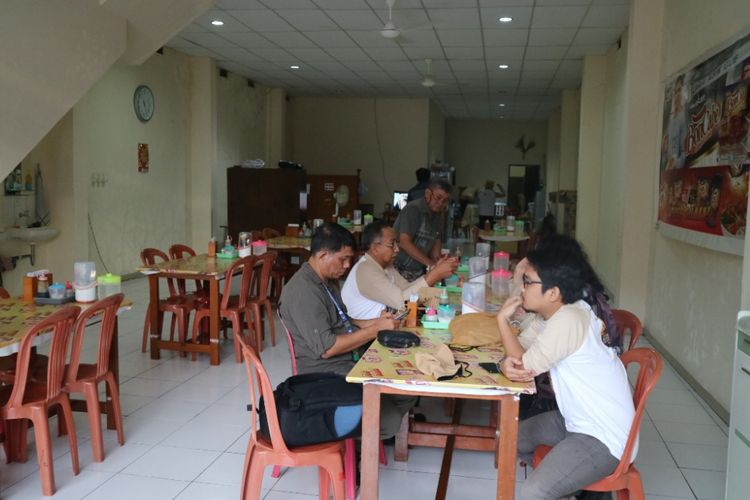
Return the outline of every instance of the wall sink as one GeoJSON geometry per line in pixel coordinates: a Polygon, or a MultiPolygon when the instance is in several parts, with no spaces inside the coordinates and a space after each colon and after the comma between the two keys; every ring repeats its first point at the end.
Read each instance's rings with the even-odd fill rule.
{"type": "Polygon", "coordinates": [[[46,226],[46,227],[9,228],[7,232],[11,238],[19,239],[26,242],[33,243],[41,242],[50,240],[56,237],[60,233],[60,229],[46,226]]]}

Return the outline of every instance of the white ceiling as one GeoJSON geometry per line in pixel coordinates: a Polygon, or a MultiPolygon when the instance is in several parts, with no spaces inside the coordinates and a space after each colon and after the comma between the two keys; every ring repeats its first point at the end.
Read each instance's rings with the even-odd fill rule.
{"type": "Polygon", "coordinates": [[[560,103],[561,90],[580,88],[583,56],[605,53],[625,31],[629,17],[629,0],[396,0],[392,20],[402,33],[397,39],[385,39],[379,34],[387,18],[386,0],[218,0],[215,8],[208,11],[166,44],[188,54],[214,57],[220,67],[268,86],[284,88],[293,96],[430,97],[449,118],[464,119],[544,120],[560,103]],[[432,77],[438,84],[429,89],[420,85],[427,72],[426,58],[432,58],[432,77]],[[500,16],[511,16],[513,21],[505,24],[498,22],[500,16]],[[226,24],[218,28],[210,23],[217,18],[226,24]],[[509,64],[509,69],[499,70],[499,64],[509,64]],[[290,69],[290,65],[300,65],[300,70],[290,69]]]}

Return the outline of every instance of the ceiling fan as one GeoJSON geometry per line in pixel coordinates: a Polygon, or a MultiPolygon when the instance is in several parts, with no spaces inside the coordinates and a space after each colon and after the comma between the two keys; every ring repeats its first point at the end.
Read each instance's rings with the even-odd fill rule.
{"type": "Polygon", "coordinates": [[[388,39],[394,39],[398,37],[401,33],[400,29],[397,28],[392,19],[392,10],[396,0],[386,0],[387,9],[388,15],[388,20],[385,24],[380,32],[381,36],[388,39]]]}

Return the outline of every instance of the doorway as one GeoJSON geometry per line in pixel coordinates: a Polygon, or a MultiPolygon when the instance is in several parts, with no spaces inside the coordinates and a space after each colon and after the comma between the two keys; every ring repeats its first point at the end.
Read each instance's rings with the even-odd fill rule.
{"type": "Polygon", "coordinates": [[[521,215],[527,212],[529,202],[534,202],[538,190],[540,186],[540,165],[532,165],[509,164],[508,175],[508,187],[507,192],[508,208],[513,215],[521,215]]]}

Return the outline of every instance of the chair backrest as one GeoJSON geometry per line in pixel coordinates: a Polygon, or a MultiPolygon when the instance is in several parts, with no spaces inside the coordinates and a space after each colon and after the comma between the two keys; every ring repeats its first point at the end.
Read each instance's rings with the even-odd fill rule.
{"type": "Polygon", "coordinates": [[[624,338],[626,330],[630,330],[629,350],[634,348],[638,339],[641,335],[642,331],[642,325],[640,320],[635,314],[623,309],[610,309],[613,315],[619,331],[621,340],[624,338]]]}
{"type": "Polygon", "coordinates": [[[640,365],[633,393],[633,398],[635,409],[635,414],[621,460],[616,469],[609,477],[619,476],[627,472],[631,463],[630,459],[633,451],[634,445],[639,433],[640,425],[648,397],[656,385],[663,369],[663,362],[660,355],[654,350],[647,348],[635,348],[629,350],[621,355],[620,359],[627,369],[629,364],[634,363],[640,365]]]}
{"type": "Polygon", "coordinates": [[[21,342],[16,363],[16,377],[7,406],[16,407],[22,406],[29,381],[28,378],[31,359],[31,350],[37,337],[50,331],[52,335],[47,363],[46,400],[50,400],[60,395],[63,388],[63,380],[67,351],[68,341],[73,324],[80,311],[80,306],[69,306],[63,308],[33,325],[24,336],[21,342]]]}
{"type": "MultiPolygon", "coordinates": [[[[109,371],[109,364],[112,341],[116,323],[117,312],[124,297],[123,293],[118,293],[96,302],[87,308],[78,316],[73,330],[72,349],[66,382],[73,382],[77,380],[86,328],[90,320],[96,316],[101,315],[98,331],[99,338],[98,343],[96,377],[99,378],[109,371]]],[[[90,327],[89,331],[92,335],[97,329],[90,327]]]]}
{"type": "Polygon", "coordinates": [[[292,336],[289,330],[286,326],[284,322],[279,309],[277,309],[277,313],[279,318],[280,323],[286,334],[287,338],[290,355],[292,371],[292,375],[297,375],[298,371],[296,359],[296,355],[293,341],[292,336]]]}
{"type": "MultiPolygon", "coordinates": [[[[168,250],[170,258],[174,260],[183,258],[196,256],[195,250],[188,246],[183,244],[172,244],[168,250]]],[[[177,287],[180,294],[186,294],[186,289],[185,284],[186,280],[182,279],[177,279],[177,287]]],[[[195,280],[196,290],[202,290],[203,284],[201,280],[195,280]]]]}
{"type": "MultiPolygon", "coordinates": [[[[144,266],[151,266],[165,262],[170,260],[169,256],[161,250],[154,248],[144,248],[140,254],[141,260],[144,266]]],[[[175,296],[179,294],[173,279],[168,278],[167,281],[169,293],[170,296],[175,296]]]]}
{"type": "Polygon", "coordinates": [[[245,362],[248,379],[252,409],[250,430],[253,441],[258,441],[257,430],[257,410],[260,404],[259,397],[262,397],[270,435],[271,445],[275,451],[285,453],[289,451],[283,439],[280,429],[275,401],[270,379],[255,349],[249,344],[248,339],[243,335],[239,335],[239,340],[245,362]]]}
{"type": "Polygon", "coordinates": [[[247,301],[249,296],[251,279],[254,271],[254,267],[260,256],[251,256],[253,255],[236,260],[226,273],[224,290],[220,307],[222,309],[226,309],[231,295],[232,282],[236,274],[239,274],[240,284],[240,288],[237,307],[243,310],[247,305],[247,301]]]}
{"type": "Polygon", "coordinates": [[[262,230],[256,230],[258,229],[249,231],[250,232],[252,241],[261,240],[263,239],[263,234],[262,230]]]}
{"type": "MultiPolygon", "coordinates": [[[[262,299],[268,299],[269,284],[274,263],[278,253],[274,251],[269,251],[257,257],[260,263],[260,267],[256,265],[254,272],[253,283],[257,282],[257,294],[253,298],[262,299]]],[[[254,285],[253,287],[254,291],[256,288],[254,285]]]]}
{"type": "Polygon", "coordinates": [[[262,229],[263,238],[266,240],[272,238],[281,236],[281,232],[273,228],[267,227],[262,229]]]}
{"type": "Polygon", "coordinates": [[[0,288],[0,299],[6,299],[10,298],[10,295],[5,288],[1,287],[0,288]]]}

